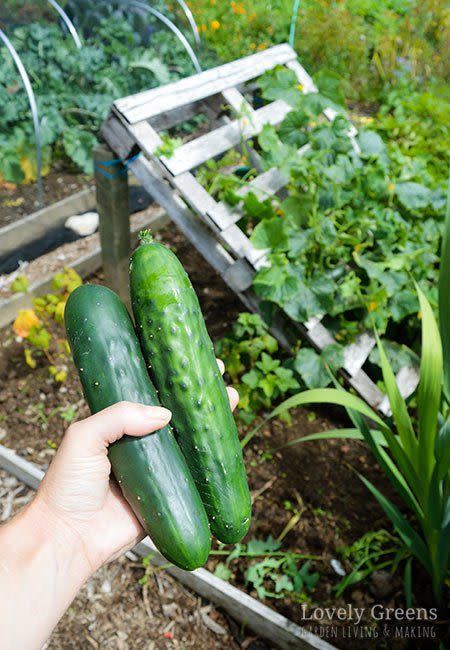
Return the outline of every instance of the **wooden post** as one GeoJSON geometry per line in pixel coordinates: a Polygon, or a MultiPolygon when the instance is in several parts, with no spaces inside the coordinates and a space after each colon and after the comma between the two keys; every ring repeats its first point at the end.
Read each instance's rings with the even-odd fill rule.
{"type": "Polygon", "coordinates": [[[106,284],[116,291],[127,304],[129,303],[129,275],[128,271],[130,251],[130,216],[127,172],[124,166],[117,161],[117,157],[111,149],[104,145],[99,145],[94,148],[93,154],[95,174],[97,205],[99,217],[99,227],[103,266],[106,284]]]}

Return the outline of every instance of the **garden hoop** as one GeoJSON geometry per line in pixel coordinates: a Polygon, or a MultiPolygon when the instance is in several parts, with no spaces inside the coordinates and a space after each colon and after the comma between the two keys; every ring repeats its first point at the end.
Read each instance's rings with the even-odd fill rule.
{"type": "Polygon", "coordinates": [[[176,0],[182,9],[191,27],[197,48],[200,48],[201,43],[200,40],[199,29],[192,12],[188,5],[186,4],[185,0],[176,0]]]}
{"type": "Polygon", "coordinates": [[[27,94],[32,115],[35,136],[36,150],[37,177],[38,199],[38,204],[40,210],[43,206],[43,192],[42,169],[42,144],[41,133],[38,110],[34,92],[29,77],[18,53],[9,39],[4,32],[0,28],[0,38],[8,50],[20,75],[27,94]]]}
{"type": "Polygon", "coordinates": [[[77,31],[73,23],[67,14],[61,6],[54,0],[47,0],[51,5],[58,13],[61,18],[65,24],[75,43],[77,49],[82,49],[82,43],[77,31]]]}
{"type": "Polygon", "coordinates": [[[182,44],[183,45],[191,60],[197,73],[203,72],[198,59],[192,47],[182,32],[172,21],[157,10],[149,6],[142,2],[136,0],[132,0],[128,4],[133,9],[145,11],[151,14],[166,25],[175,35],[182,44]]]}

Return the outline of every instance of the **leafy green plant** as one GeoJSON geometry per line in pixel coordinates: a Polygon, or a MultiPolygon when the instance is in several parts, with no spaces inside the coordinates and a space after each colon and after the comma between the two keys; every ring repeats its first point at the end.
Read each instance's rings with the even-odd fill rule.
{"type": "Polygon", "coordinates": [[[276,357],[278,350],[278,341],[270,335],[268,328],[259,315],[247,313],[241,313],[232,327],[231,335],[218,341],[215,346],[217,355],[222,359],[233,384],[239,387],[240,400],[239,405],[241,410],[239,417],[250,423],[262,408],[269,408],[273,402],[288,392],[298,388],[299,384],[295,378],[293,370],[284,366],[282,360],[276,357]]]}
{"type": "Polygon", "coordinates": [[[225,551],[213,551],[212,554],[227,554],[226,560],[217,564],[214,574],[225,580],[229,580],[233,576],[232,563],[241,558],[255,558],[246,569],[244,575],[246,584],[255,589],[259,599],[268,598],[278,599],[288,596],[298,602],[304,602],[309,600],[309,596],[313,591],[319,578],[319,573],[311,571],[311,559],[319,559],[315,556],[309,556],[292,552],[281,551],[281,542],[270,536],[264,540],[252,539],[246,544],[236,544],[233,550],[229,553],[225,551]],[[299,559],[307,559],[300,566],[299,559]]]}
{"type": "Polygon", "coordinates": [[[345,564],[350,566],[351,570],[339,583],[336,587],[336,597],[340,598],[345,590],[364,580],[376,571],[387,570],[392,574],[396,572],[402,562],[407,562],[411,557],[410,553],[400,538],[385,530],[368,532],[349,546],[339,548],[338,551],[345,564]]]}
{"type": "MultiPolygon", "coordinates": [[[[23,343],[25,360],[28,366],[32,369],[36,368],[38,359],[45,358],[50,375],[58,382],[64,382],[67,376],[67,362],[69,351],[68,344],[63,332],[63,320],[65,305],[69,295],[83,281],[73,269],[67,268],[54,276],[52,283],[53,292],[33,299],[32,308],[19,311],[18,315],[13,324],[13,331],[23,343]]],[[[22,279],[20,283],[21,290],[26,290],[26,282],[22,279]]]]}
{"type": "MultiPolygon", "coordinates": [[[[59,26],[44,21],[17,27],[10,32],[11,40],[20,53],[33,85],[40,115],[44,156],[44,174],[49,171],[51,162],[62,158],[71,161],[74,167],[88,174],[92,173],[92,148],[97,140],[97,132],[112,103],[116,99],[178,78],[192,72],[191,63],[179,42],[171,33],[155,30],[149,43],[127,14],[113,11],[113,15],[94,20],[89,25],[83,48],[77,51],[71,38],[65,38],[59,26]]],[[[14,63],[8,56],[0,61],[0,103],[3,108],[0,118],[0,182],[24,183],[36,180],[35,150],[33,128],[26,94],[21,86],[14,63]]]]}

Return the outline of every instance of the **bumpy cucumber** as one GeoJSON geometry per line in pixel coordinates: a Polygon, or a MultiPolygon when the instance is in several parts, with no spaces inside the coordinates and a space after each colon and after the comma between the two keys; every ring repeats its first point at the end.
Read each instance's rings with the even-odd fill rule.
{"type": "Polygon", "coordinates": [[[189,279],[177,257],[166,247],[153,241],[148,232],[141,233],[141,244],[133,254],[130,267],[132,305],[144,355],[163,405],[172,411],[172,421],[176,435],[198,488],[207,512],[212,532],[222,543],[236,543],[247,533],[250,524],[251,503],[240,444],[234,419],[230,409],[227,392],[216,361],[212,343],[208,335],[197,297],[189,279]]]}
{"type": "MultiPolygon", "coordinates": [[[[169,561],[186,570],[193,570],[206,562],[210,549],[210,533],[206,513],[199,494],[170,426],[155,433],[141,438],[125,436],[109,447],[108,454],[114,474],[129,504],[159,550],[169,561]]],[[[70,296],[65,309],[65,320],[67,335],[86,399],[93,414],[121,400],[153,405],[159,404],[156,391],[149,377],[140,346],[127,310],[117,295],[105,287],[94,285],[83,285],[75,290],[70,296]]]]}

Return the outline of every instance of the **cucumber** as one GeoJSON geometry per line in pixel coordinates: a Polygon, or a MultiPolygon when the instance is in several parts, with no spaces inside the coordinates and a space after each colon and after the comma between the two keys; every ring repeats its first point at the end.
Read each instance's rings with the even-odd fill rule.
{"type": "Polygon", "coordinates": [[[131,258],[130,273],[132,306],[143,352],[163,405],[172,411],[172,421],[177,437],[206,509],[213,534],[223,543],[236,543],[247,533],[250,524],[251,503],[241,448],[225,385],[217,364],[212,343],[208,335],[197,297],[189,279],[177,257],[166,247],[153,241],[147,230],[141,233],[141,244],[131,258]]]}
{"type": "MultiPolygon", "coordinates": [[[[139,438],[125,436],[110,446],[108,452],[113,472],[127,501],[158,549],[168,560],[182,569],[193,570],[206,562],[210,549],[210,534],[207,516],[199,494],[179,446],[170,427],[166,426],[158,432],[139,438]]],[[[82,285],[69,296],[65,311],[65,325],[73,356],[91,412],[95,413],[115,403],[123,400],[151,405],[160,405],[156,391],[149,377],[136,334],[125,306],[115,293],[102,286],[82,285]]]]}

